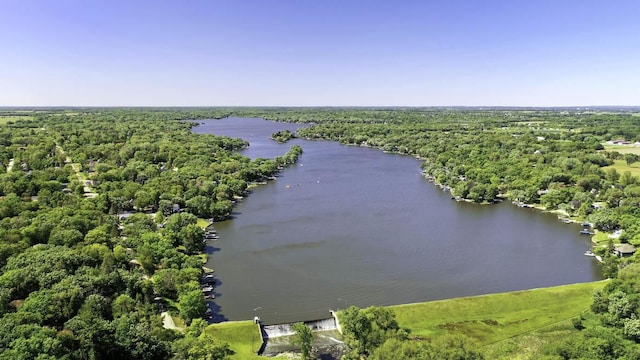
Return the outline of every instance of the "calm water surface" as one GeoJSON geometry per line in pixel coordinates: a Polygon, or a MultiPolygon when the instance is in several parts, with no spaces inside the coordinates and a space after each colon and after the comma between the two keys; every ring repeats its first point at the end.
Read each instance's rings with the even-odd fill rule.
{"type": "Polygon", "coordinates": [[[543,287],[601,279],[599,266],[594,259],[582,254],[590,248],[589,237],[579,235],[580,226],[563,224],[556,216],[529,209],[521,209],[506,203],[493,206],[483,206],[456,202],[420,175],[419,161],[411,157],[384,153],[374,149],[341,145],[335,142],[294,140],[282,145],[268,138],[272,132],[285,129],[294,130],[301,125],[271,122],[260,119],[230,119],[202,121],[194,132],[240,137],[250,142],[251,146],[242,152],[244,156],[270,158],[284,154],[292,144],[300,144],[304,152],[297,164],[284,170],[277,180],[254,189],[250,195],[237,205],[234,219],[216,224],[221,239],[210,243],[208,249],[212,254],[209,263],[220,279],[214,306],[221,319],[240,320],[259,316],[267,323],[307,320],[326,317],[329,310],[349,306],[387,305],[543,287]]]}

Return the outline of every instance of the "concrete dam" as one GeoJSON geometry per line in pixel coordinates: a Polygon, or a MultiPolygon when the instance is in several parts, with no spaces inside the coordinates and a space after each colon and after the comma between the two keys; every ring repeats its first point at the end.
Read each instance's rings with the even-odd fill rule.
{"type": "MultiPolygon", "coordinates": [[[[292,327],[295,323],[282,323],[284,324],[260,325],[263,339],[263,345],[260,354],[267,356],[274,356],[284,352],[299,351],[299,345],[293,345],[296,335],[292,327]]],[[[312,346],[317,349],[332,347],[343,347],[341,331],[339,324],[335,316],[328,318],[302,322],[313,331],[313,341],[312,346]]]]}

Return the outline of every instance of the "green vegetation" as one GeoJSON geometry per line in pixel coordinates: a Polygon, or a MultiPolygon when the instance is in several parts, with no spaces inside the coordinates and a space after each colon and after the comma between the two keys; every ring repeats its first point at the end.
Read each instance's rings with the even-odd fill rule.
{"type": "Polygon", "coordinates": [[[616,359],[636,353],[640,348],[635,344],[637,333],[635,325],[638,308],[637,295],[627,295],[637,290],[640,265],[634,264],[622,270],[617,280],[560,286],[556,287],[395,306],[384,308],[373,307],[362,310],[352,307],[338,314],[353,358],[363,355],[371,359],[385,359],[394,354],[394,358],[405,359],[421,358],[438,359],[482,358],[493,359],[537,359],[547,357],[551,359],[616,359]]]}
{"type": "Polygon", "coordinates": [[[612,169],[616,170],[620,175],[626,172],[630,172],[630,174],[636,177],[640,176],[640,163],[636,163],[628,164],[623,158],[618,160],[614,160],[613,164],[602,169],[605,171],[612,169]]]}
{"type": "Polygon", "coordinates": [[[338,314],[343,330],[346,344],[350,351],[345,355],[345,359],[359,359],[363,358],[378,359],[424,359],[443,360],[466,359],[484,359],[483,355],[477,348],[476,344],[468,338],[461,336],[444,336],[430,342],[420,341],[409,337],[409,330],[399,327],[393,310],[388,308],[372,307],[362,310],[352,306],[338,314]]]}
{"type": "Polygon", "coordinates": [[[196,224],[199,227],[204,229],[205,228],[210,225],[210,222],[208,220],[200,218],[198,218],[196,224]]]}
{"type": "Polygon", "coordinates": [[[225,343],[209,339],[203,330],[204,299],[200,284],[205,259],[203,233],[197,218],[226,219],[237,198],[245,195],[249,183],[269,178],[282,167],[295,162],[303,150],[298,146],[278,158],[251,160],[233,152],[247,145],[242,139],[192,134],[191,127],[197,124],[178,120],[219,117],[217,111],[92,110],[70,114],[64,111],[31,113],[32,120],[20,120],[0,126],[0,324],[0,358],[133,359],[221,359],[231,354],[225,343]],[[159,314],[166,303],[180,328],[186,328],[185,333],[164,328],[159,314]]]}
{"type": "MultiPolygon", "coordinates": [[[[252,358],[255,349],[251,330],[238,324],[208,328],[200,318],[204,309],[200,285],[204,261],[202,219],[227,219],[237,199],[246,195],[250,184],[266,180],[283,167],[295,163],[303,150],[297,145],[274,159],[247,159],[234,152],[248,145],[243,140],[191,133],[196,123],[183,120],[252,115],[280,121],[314,123],[297,132],[297,136],[371,147],[420,158],[426,176],[454,196],[481,204],[504,198],[587,220],[597,231],[595,252],[604,257],[603,273],[612,280],[590,300],[588,296],[598,283],[395,307],[392,312],[375,308],[362,310],[351,308],[341,313],[351,359],[366,356],[373,358],[448,358],[518,357],[566,359],[581,358],[638,358],[640,337],[640,292],[637,254],[619,259],[612,251],[620,242],[640,246],[640,149],[624,145],[602,145],[611,140],[640,141],[640,124],[635,113],[522,110],[424,109],[351,109],[222,108],[216,109],[90,109],[21,111],[13,110],[0,113],[0,248],[0,358],[91,358],[156,359],[227,358],[233,351],[238,358],[252,358]],[[184,321],[185,333],[162,328],[159,299],[184,321]],[[619,238],[607,238],[616,231],[619,238]]],[[[293,134],[273,134],[282,140],[293,134]]]]}
{"type": "Polygon", "coordinates": [[[271,138],[279,143],[284,143],[289,140],[296,137],[295,136],[290,130],[282,130],[276,132],[271,135],[271,138]]]}
{"type": "Polygon", "coordinates": [[[311,329],[301,322],[293,324],[292,328],[296,334],[296,338],[294,343],[299,344],[301,348],[302,359],[305,360],[309,359],[312,347],[313,335],[311,329]]]}
{"type": "Polygon", "coordinates": [[[262,337],[257,325],[250,321],[241,321],[239,322],[229,322],[211,325],[206,329],[206,333],[216,340],[222,342],[230,344],[229,347],[235,354],[231,358],[242,359],[264,359],[263,357],[257,356],[257,352],[260,348],[262,344],[262,337]]]}
{"type": "Polygon", "coordinates": [[[604,145],[604,150],[609,151],[613,151],[617,152],[621,154],[635,154],[640,155],[640,147],[636,146],[626,145],[604,145]]]}
{"type": "Polygon", "coordinates": [[[31,120],[34,118],[31,116],[17,116],[13,115],[15,116],[0,116],[0,125],[4,125],[14,123],[17,121],[22,121],[31,120]]]}
{"type": "MultiPolygon", "coordinates": [[[[602,146],[608,141],[623,138],[630,142],[640,141],[640,125],[632,112],[615,113],[551,111],[416,109],[407,110],[391,109],[295,109],[270,109],[262,111],[261,116],[280,121],[296,121],[315,124],[297,131],[299,137],[334,140],[346,144],[376,147],[382,150],[415,156],[420,159],[426,176],[441,187],[456,197],[479,203],[491,202],[498,198],[507,198],[518,204],[526,204],[552,211],[560,211],[575,219],[585,220],[593,224],[596,230],[608,232],[623,229],[623,234],[616,242],[640,246],[640,181],[636,175],[640,158],[632,146],[602,146]]],[[[636,261],[638,254],[630,259],[625,259],[622,264],[636,261]]]]}
{"type": "Polygon", "coordinates": [[[395,312],[399,324],[411,330],[411,335],[423,338],[433,338],[445,335],[463,335],[473,338],[483,345],[489,344],[519,335],[569,319],[577,317],[589,309],[594,291],[603,288],[606,282],[594,282],[547,288],[479,296],[389,307],[395,312]]]}

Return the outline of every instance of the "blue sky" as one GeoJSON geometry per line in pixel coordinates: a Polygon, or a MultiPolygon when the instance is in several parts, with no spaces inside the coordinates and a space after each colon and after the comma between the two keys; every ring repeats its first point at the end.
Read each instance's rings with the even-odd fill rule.
{"type": "Polygon", "coordinates": [[[636,0],[536,1],[453,1],[241,0],[146,1],[142,0],[0,0],[0,106],[423,106],[561,106],[640,105],[640,2],[636,0]]]}

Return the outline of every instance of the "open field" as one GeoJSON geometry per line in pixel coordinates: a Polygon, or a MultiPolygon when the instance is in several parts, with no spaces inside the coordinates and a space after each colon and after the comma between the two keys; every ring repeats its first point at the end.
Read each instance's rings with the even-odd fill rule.
{"type": "Polygon", "coordinates": [[[19,120],[31,120],[34,118],[31,116],[0,116],[0,125],[3,125],[8,123],[9,122],[15,122],[19,120]]]}
{"type": "Polygon", "coordinates": [[[632,154],[640,154],[640,147],[638,147],[630,145],[604,145],[605,152],[606,151],[615,151],[620,153],[623,154],[631,153],[632,154]]]}
{"type": "Polygon", "coordinates": [[[624,160],[614,160],[614,165],[609,166],[601,168],[605,171],[608,169],[613,168],[620,174],[622,174],[627,171],[628,171],[634,176],[640,176],[640,163],[634,163],[630,165],[632,166],[627,165],[626,161],[624,160]]]}
{"type": "Polygon", "coordinates": [[[228,322],[211,325],[206,329],[206,333],[222,343],[228,343],[230,347],[235,353],[231,358],[236,359],[265,359],[256,354],[262,343],[261,335],[257,326],[251,320],[246,321],[240,321],[228,322]]]}
{"type": "Polygon", "coordinates": [[[480,345],[488,345],[517,336],[526,334],[573,318],[589,308],[594,290],[604,287],[605,281],[595,282],[513,292],[404,305],[392,306],[400,326],[410,328],[413,335],[423,338],[432,338],[447,334],[461,334],[476,339],[480,345]]]}

